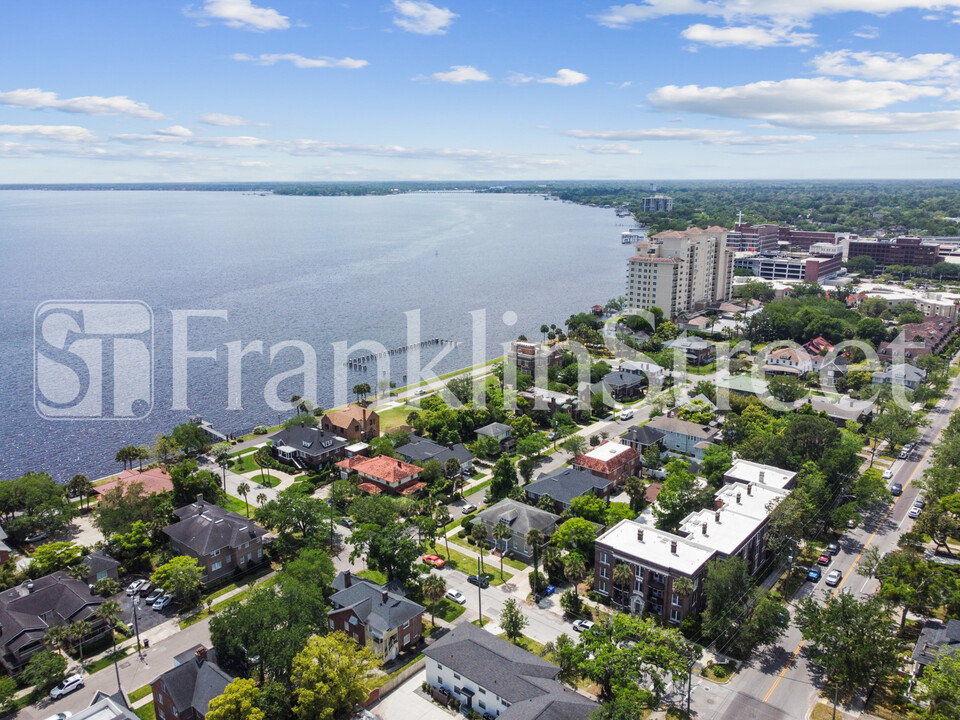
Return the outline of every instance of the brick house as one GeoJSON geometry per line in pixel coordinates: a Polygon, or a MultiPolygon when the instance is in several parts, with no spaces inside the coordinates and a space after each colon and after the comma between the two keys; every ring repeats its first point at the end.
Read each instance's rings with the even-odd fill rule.
{"type": "Polygon", "coordinates": [[[376,412],[367,408],[354,404],[349,404],[344,409],[330,411],[321,418],[321,427],[324,431],[333,433],[354,442],[369,440],[380,436],[380,418],[376,412]]]}
{"type": "Polygon", "coordinates": [[[384,492],[395,495],[410,495],[422,489],[426,484],[418,479],[423,468],[386,456],[380,456],[373,458],[355,456],[336,463],[341,471],[341,477],[345,479],[353,472],[360,476],[359,489],[369,494],[379,494],[384,492]]]}
{"type": "Polygon", "coordinates": [[[199,494],[195,503],[176,509],[173,513],[179,521],[162,529],[169,538],[172,552],[196,558],[203,572],[203,583],[209,584],[228,576],[238,570],[245,570],[264,561],[262,539],[266,531],[247,518],[204,501],[203,496],[199,494]]]}
{"type": "Polygon", "coordinates": [[[638,474],[641,463],[642,457],[638,451],[627,445],[606,441],[584,454],[578,454],[570,464],[574,469],[587,471],[598,477],[611,481],[616,485],[621,485],[626,477],[638,474]]]}
{"type": "Polygon", "coordinates": [[[234,679],[215,664],[213,651],[209,651],[202,645],[182,653],[174,658],[175,666],[158,677],[151,685],[156,718],[164,720],[204,720],[211,700],[223,694],[226,688],[234,679]]]}
{"type": "Polygon", "coordinates": [[[335,587],[342,587],[329,598],[332,607],[328,612],[329,631],[341,631],[351,637],[360,645],[368,648],[384,662],[392,661],[401,653],[418,646],[422,637],[422,617],[426,608],[385,587],[366,579],[355,576],[348,570],[339,574],[334,583],[335,587]]]}

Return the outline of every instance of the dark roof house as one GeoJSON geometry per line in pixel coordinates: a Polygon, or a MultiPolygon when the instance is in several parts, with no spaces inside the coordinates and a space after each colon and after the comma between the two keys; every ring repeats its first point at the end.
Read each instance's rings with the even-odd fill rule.
{"type": "Polygon", "coordinates": [[[345,455],[345,449],[352,441],[333,432],[318,428],[298,425],[281,431],[271,436],[273,452],[278,459],[292,464],[302,470],[305,466],[316,467],[337,460],[345,455]]]}
{"type": "Polygon", "coordinates": [[[472,464],[475,458],[473,454],[462,444],[458,444],[448,447],[412,434],[408,443],[396,448],[396,453],[409,462],[422,465],[435,458],[444,466],[449,459],[455,459],[461,464],[461,471],[472,475],[472,464]]]}
{"type": "Polygon", "coordinates": [[[83,559],[83,564],[87,569],[87,573],[84,579],[88,584],[93,584],[102,579],[109,578],[115,580],[119,580],[119,571],[120,563],[102,550],[98,550],[90,554],[83,559]]]}
{"type": "Polygon", "coordinates": [[[206,648],[200,646],[194,649],[193,658],[182,662],[158,677],[152,684],[153,694],[157,717],[176,720],[203,720],[209,709],[209,704],[211,700],[221,695],[234,678],[222,670],[208,655],[206,648]]]}
{"type": "Polygon", "coordinates": [[[934,664],[938,656],[943,654],[954,655],[960,647],[960,621],[952,619],[945,624],[936,620],[928,620],[925,624],[916,643],[912,656],[915,664],[915,673],[921,672],[923,667],[934,664]]]}
{"type": "Polygon", "coordinates": [[[622,437],[623,442],[638,451],[642,453],[649,447],[653,445],[657,445],[662,446],[665,433],[648,425],[642,426],[632,426],[628,430],[622,437]]]}
{"type": "Polygon", "coordinates": [[[543,474],[523,488],[528,498],[535,503],[543,496],[549,496],[562,509],[568,507],[573,499],[591,493],[601,497],[607,497],[613,485],[611,481],[597,476],[589,472],[568,467],[561,467],[551,472],[543,474]]]}

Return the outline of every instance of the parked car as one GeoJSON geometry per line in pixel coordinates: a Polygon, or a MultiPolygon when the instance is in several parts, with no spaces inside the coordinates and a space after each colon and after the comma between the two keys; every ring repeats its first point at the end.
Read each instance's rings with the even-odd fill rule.
{"type": "Polygon", "coordinates": [[[921,507],[915,504],[911,509],[908,514],[909,517],[914,519],[917,518],[922,511],[921,507]]]}
{"type": "Polygon", "coordinates": [[[165,594],[163,588],[155,588],[144,600],[145,604],[152,606],[154,602],[159,599],[165,594]]]}
{"type": "Polygon", "coordinates": [[[139,592],[140,596],[145,596],[150,594],[154,590],[154,586],[152,582],[147,581],[140,587],[139,592]]]}
{"type": "Polygon", "coordinates": [[[882,476],[884,480],[889,480],[893,478],[893,471],[890,469],[884,471],[882,476]]]}
{"type": "Polygon", "coordinates": [[[921,508],[925,507],[925,500],[922,495],[918,495],[915,499],[914,502],[915,506],[917,506],[921,508]]]}
{"type": "Polygon", "coordinates": [[[30,543],[34,543],[39,542],[47,538],[48,534],[44,531],[40,531],[25,537],[25,542],[30,543]]]}
{"type": "Polygon", "coordinates": [[[890,491],[893,496],[901,496],[902,494],[903,488],[901,483],[895,483],[891,486],[890,491]]]}
{"type": "Polygon", "coordinates": [[[348,528],[352,528],[355,524],[354,520],[348,517],[341,517],[341,524],[348,528]]]}
{"type": "Polygon", "coordinates": [[[832,555],[827,552],[822,552],[817,561],[818,565],[824,566],[829,565],[832,559],[832,555]]]}
{"type": "Polygon", "coordinates": [[[632,419],[634,416],[634,410],[625,410],[620,413],[620,421],[632,419]]]}
{"type": "Polygon", "coordinates": [[[552,441],[556,439],[557,438],[557,434],[555,431],[551,431],[548,435],[548,439],[552,441]]]}
{"type": "Polygon", "coordinates": [[[903,460],[908,458],[910,454],[910,450],[907,449],[907,448],[903,448],[905,449],[902,449],[899,455],[899,459],[903,460]]]}
{"type": "Polygon", "coordinates": [[[826,552],[832,555],[836,555],[840,552],[840,548],[837,542],[832,542],[826,547],[826,552]]]}
{"type": "Polygon", "coordinates": [[[466,598],[463,594],[456,590],[448,590],[445,594],[445,598],[462,605],[466,603],[466,598]]]}
{"type": "Polygon", "coordinates": [[[578,619],[573,622],[572,626],[575,631],[580,632],[587,630],[594,627],[595,623],[593,621],[587,620],[578,619]]]}
{"type": "Polygon", "coordinates": [[[55,714],[45,720],[66,720],[72,717],[73,713],[69,711],[64,711],[55,714]]]}
{"type": "Polygon", "coordinates": [[[443,568],[445,564],[445,560],[435,555],[426,554],[422,556],[422,562],[433,566],[437,568],[443,568]]]}
{"type": "Polygon", "coordinates": [[[477,508],[474,504],[466,503],[461,509],[462,514],[466,515],[471,513],[477,510],[477,508]]]}
{"type": "Polygon", "coordinates": [[[50,698],[54,700],[58,699],[64,696],[84,687],[84,680],[82,676],[78,674],[74,674],[65,678],[62,682],[55,686],[50,692],[50,698]]]}
{"type": "Polygon", "coordinates": [[[125,593],[129,596],[133,596],[137,594],[142,586],[148,581],[144,579],[133,580],[128,586],[125,593]]]}
{"type": "Polygon", "coordinates": [[[825,581],[826,585],[833,587],[837,586],[842,579],[842,574],[839,570],[835,569],[830,571],[825,581]]]}
{"type": "Polygon", "coordinates": [[[467,579],[468,582],[481,588],[489,588],[489,580],[484,576],[470,575],[467,579]]]}
{"type": "Polygon", "coordinates": [[[822,576],[822,573],[819,567],[813,566],[815,567],[810,568],[807,574],[807,579],[813,582],[818,582],[822,576]]]}
{"type": "Polygon", "coordinates": [[[553,594],[557,588],[553,585],[548,585],[545,590],[544,592],[545,596],[549,596],[553,594]]]}
{"type": "Polygon", "coordinates": [[[153,603],[152,609],[156,611],[160,611],[164,609],[172,603],[173,599],[173,595],[168,593],[162,596],[153,603]]]}

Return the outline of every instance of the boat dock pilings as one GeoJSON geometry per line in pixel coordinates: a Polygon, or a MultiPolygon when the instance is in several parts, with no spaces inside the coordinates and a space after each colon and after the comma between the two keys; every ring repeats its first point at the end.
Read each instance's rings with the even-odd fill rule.
{"type": "Polygon", "coordinates": [[[368,365],[380,359],[404,354],[412,350],[430,347],[445,346],[457,346],[461,343],[453,340],[437,338],[430,339],[381,352],[348,359],[344,364],[348,368],[355,371],[364,372],[368,369],[368,365]]]}

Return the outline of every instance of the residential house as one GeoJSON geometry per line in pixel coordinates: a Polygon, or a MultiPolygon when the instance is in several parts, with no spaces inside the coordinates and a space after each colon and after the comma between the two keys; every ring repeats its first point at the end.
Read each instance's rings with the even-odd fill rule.
{"type": "Polygon", "coordinates": [[[354,576],[348,570],[339,574],[343,588],[329,597],[331,608],[328,612],[329,631],[341,631],[351,637],[361,646],[369,649],[384,662],[394,660],[399,654],[418,646],[422,638],[422,616],[426,608],[372,581],[354,576]]]}
{"type": "Polygon", "coordinates": [[[800,377],[813,371],[813,363],[811,357],[805,350],[789,347],[780,347],[768,353],[766,359],[766,363],[763,369],[766,374],[789,375],[800,377]]]}
{"type": "Polygon", "coordinates": [[[460,475],[469,476],[473,474],[473,464],[475,457],[464,445],[459,443],[448,447],[412,434],[408,443],[396,448],[396,453],[409,462],[422,466],[427,462],[434,459],[439,461],[444,468],[448,460],[455,459],[460,465],[460,475]]]}
{"type": "Polygon", "coordinates": [[[927,316],[922,323],[912,323],[903,325],[900,333],[894,340],[881,343],[878,349],[878,358],[885,363],[914,363],[917,357],[924,355],[939,353],[947,344],[953,336],[956,329],[954,321],[947,317],[927,316]]]}
{"type": "Polygon", "coordinates": [[[616,401],[629,401],[639,399],[643,394],[643,388],[646,383],[646,377],[642,374],[636,374],[612,371],[603,376],[601,383],[603,389],[616,401]]]}
{"type": "Polygon", "coordinates": [[[849,367],[847,360],[842,356],[838,356],[830,359],[815,355],[812,359],[813,371],[819,374],[821,383],[824,388],[834,388],[837,378],[848,375],[849,367]]]}
{"type": "Polygon", "coordinates": [[[721,328],[717,317],[707,314],[699,314],[689,319],[684,323],[680,323],[680,329],[687,331],[699,332],[714,335],[719,334],[721,328]]]}
{"type": "Polygon", "coordinates": [[[960,647],[960,621],[950,618],[945,624],[938,620],[927,620],[915,645],[912,655],[914,663],[913,675],[918,678],[927,666],[934,664],[941,655],[954,656],[960,647]]]}
{"type": "Polygon", "coordinates": [[[426,680],[434,690],[434,696],[444,701],[449,697],[459,700],[461,711],[470,711],[500,720],[585,720],[600,708],[597,703],[579,694],[558,681],[559,667],[470,623],[461,623],[426,649],[426,680]]]}
{"type": "Polygon", "coordinates": [[[202,570],[203,583],[209,584],[230,576],[235,572],[245,570],[264,561],[263,550],[263,537],[267,532],[251,520],[236,513],[228,511],[214,504],[205,502],[202,495],[198,495],[196,502],[173,510],[179,521],[162,529],[170,539],[170,547],[173,552],[195,558],[202,570]]]}
{"type": "Polygon", "coordinates": [[[84,580],[88,585],[92,585],[101,580],[108,578],[119,582],[119,571],[120,563],[102,550],[98,550],[86,556],[83,560],[83,564],[87,570],[84,580]]]}
{"type": "Polygon", "coordinates": [[[330,411],[321,417],[321,428],[325,431],[345,438],[353,442],[366,441],[380,436],[380,418],[376,412],[366,407],[353,404],[348,404],[344,409],[330,411]]]}
{"type": "Polygon", "coordinates": [[[821,336],[819,336],[804,344],[803,347],[810,356],[823,356],[830,352],[834,349],[834,346],[821,336]]]}
{"type": "Polygon", "coordinates": [[[84,643],[101,638],[110,630],[104,621],[96,617],[96,611],[104,599],[92,593],[87,583],[72,577],[64,570],[34,580],[30,580],[0,593],[0,663],[10,676],[19,674],[32,656],[43,648],[47,631],[54,626],[66,626],[82,620],[91,622],[91,631],[84,643]]]}
{"type": "Polygon", "coordinates": [[[660,431],[664,433],[663,444],[669,450],[692,455],[698,459],[702,459],[703,455],[702,451],[696,447],[698,443],[705,442],[709,443],[716,439],[720,432],[718,428],[707,425],[702,425],[664,416],[659,416],[648,422],[647,426],[660,431]]]}
{"type": "Polygon", "coordinates": [[[662,387],[665,381],[666,375],[666,371],[661,367],[655,363],[642,361],[623,361],[617,369],[620,372],[646,376],[647,384],[655,388],[662,387]]]}
{"type": "Polygon", "coordinates": [[[523,487],[528,501],[536,505],[542,497],[547,496],[554,501],[556,514],[562,514],[574,499],[591,494],[608,500],[615,485],[612,481],[599,477],[588,471],[567,467],[560,467],[548,473],[541,474],[538,478],[523,487]]]}
{"type": "MultiPolygon", "coordinates": [[[[97,691],[90,705],[85,709],[75,712],[72,716],[73,720],[139,720],[139,716],[134,711],[130,709],[129,704],[123,692],[117,692],[112,695],[108,695],[102,691],[97,691]]],[[[53,718],[60,718],[56,714],[53,718]]]]}
{"type": "Polygon", "coordinates": [[[789,490],[795,486],[797,476],[796,472],[746,460],[736,457],[731,467],[724,475],[724,483],[739,483],[745,485],[755,484],[762,486],[768,486],[782,490],[789,490]]]}
{"type": "Polygon", "coordinates": [[[422,468],[403,461],[385,456],[370,458],[356,456],[335,463],[341,470],[341,477],[345,479],[353,472],[360,476],[359,489],[369,494],[379,494],[385,492],[389,494],[407,496],[417,492],[427,484],[419,479],[422,468]]]}
{"type": "Polygon", "coordinates": [[[530,409],[543,411],[551,416],[558,412],[563,412],[569,414],[576,419],[584,411],[588,411],[590,407],[590,385],[585,383],[584,387],[578,388],[578,395],[572,395],[534,386],[526,390],[517,393],[518,398],[522,398],[530,403],[530,409]]]}
{"type": "Polygon", "coordinates": [[[295,425],[271,436],[271,452],[279,461],[293,464],[299,471],[309,468],[316,469],[336,461],[344,456],[350,443],[347,438],[325,429],[300,425],[295,425]]]}
{"type": "Polygon", "coordinates": [[[704,394],[699,394],[682,404],[669,409],[666,413],[667,417],[674,418],[679,416],[681,411],[685,409],[695,411],[708,411],[715,415],[718,413],[718,407],[708,398],[704,394]]]}
{"type": "Polygon", "coordinates": [[[749,375],[734,375],[723,378],[716,379],[715,383],[718,389],[727,391],[730,394],[734,394],[749,397],[757,397],[762,398],[769,395],[768,385],[766,381],[749,375]]]}
{"type": "Polygon", "coordinates": [[[512,430],[511,426],[496,421],[476,430],[477,436],[487,436],[492,437],[498,441],[502,450],[509,450],[516,446],[516,441],[511,438],[512,430]]]}
{"type": "Polygon", "coordinates": [[[895,365],[891,365],[882,371],[872,373],[872,384],[877,385],[886,383],[896,385],[900,385],[910,390],[916,390],[926,377],[926,371],[920,369],[912,365],[906,364],[899,364],[895,365]]]}
{"type": "Polygon", "coordinates": [[[508,362],[516,366],[517,371],[535,378],[538,372],[546,375],[550,367],[559,366],[562,362],[564,349],[559,345],[547,345],[539,343],[523,341],[513,341],[508,352],[508,362]]]}
{"type": "Polygon", "coordinates": [[[571,461],[571,465],[574,469],[587,471],[617,486],[621,485],[627,477],[638,474],[641,465],[642,457],[638,451],[628,445],[623,445],[615,442],[605,441],[584,454],[579,454],[571,461]]]}
{"type": "Polygon", "coordinates": [[[125,493],[128,486],[138,482],[142,487],[143,494],[147,496],[154,494],[162,494],[173,490],[173,483],[171,477],[165,468],[157,467],[141,471],[137,469],[131,469],[123,471],[112,480],[108,482],[94,486],[93,492],[101,498],[113,489],[121,487],[121,494],[125,493]]]}
{"type": "Polygon", "coordinates": [[[504,499],[479,513],[473,518],[472,525],[483,525],[487,529],[488,537],[502,553],[511,552],[526,561],[532,560],[533,548],[527,544],[526,537],[530,530],[538,529],[549,539],[559,524],[560,516],[511,499],[504,499]],[[510,537],[504,540],[493,539],[492,529],[503,521],[510,529],[511,533],[510,537]]]}
{"type": "Polygon", "coordinates": [[[156,717],[165,720],[203,720],[209,710],[210,701],[223,694],[226,688],[234,679],[216,664],[213,651],[208,651],[204,646],[199,646],[175,658],[175,666],[162,674],[151,684],[156,717]],[[189,653],[193,658],[184,658],[189,653]]]}
{"type": "Polygon", "coordinates": [[[622,443],[638,451],[642,455],[650,446],[657,445],[662,451],[664,448],[663,440],[665,436],[664,432],[655,428],[651,427],[647,424],[642,426],[631,426],[627,431],[620,439],[622,443]]]}
{"type": "Polygon", "coordinates": [[[846,397],[841,397],[836,401],[820,396],[811,396],[805,401],[818,413],[825,413],[839,427],[844,427],[847,421],[852,421],[861,425],[870,422],[873,416],[875,404],[872,400],[858,400],[846,397]]]}
{"type": "Polygon", "coordinates": [[[715,358],[716,350],[714,343],[695,337],[689,337],[683,336],[665,343],[666,347],[676,350],[681,351],[685,354],[687,361],[696,365],[704,365],[708,364],[715,358]]]}

